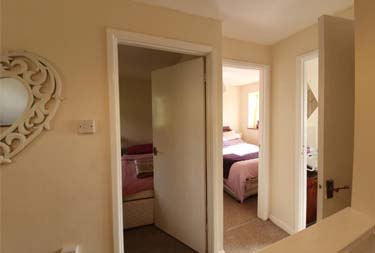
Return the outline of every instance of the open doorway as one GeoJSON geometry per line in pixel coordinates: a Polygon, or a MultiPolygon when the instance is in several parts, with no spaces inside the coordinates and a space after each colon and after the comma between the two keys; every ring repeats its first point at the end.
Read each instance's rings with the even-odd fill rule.
{"type": "Polygon", "coordinates": [[[244,63],[225,61],[223,65],[223,161],[224,195],[223,199],[224,213],[224,252],[252,252],[284,238],[288,234],[268,220],[267,206],[268,198],[267,194],[269,186],[267,179],[268,171],[268,154],[267,131],[269,123],[267,119],[267,104],[268,100],[266,76],[267,70],[266,66],[260,66],[244,63]]]}
{"type": "Polygon", "coordinates": [[[317,220],[317,205],[318,183],[318,161],[319,155],[318,148],[319,126],[318,122],[319,114],[319,62],[318,51],[314,51],[298,58],[297,63],[299,76],[297,84],[298,88],[297,104],[298,122],[298,126],[300,137],[297,136],[298,150],[297,161],[298,167],[297,171],[300,184],[297,195],[301,201],[297,211],[299,220],[297,222],[298,226],[297,231],[315,224],[317,220]]]}
{"type": "Polygon", "coordinates": [[[306,59],[303,63],[303,69],[304,67],[303,76],[304,74],[303,80],[305,92],[305,115],[304,120],[306,123],[306,151],[304,154],[306,157],[306,168],[307,172],[306,177],[306,227],[310,226],[316,223],[317,219],[317,211],[318,169],[318,159],[319,155],[318,148],[318,123],[319,109],[318,105],[319,97],[318,86],[319,73],[318,75],[319,67],[318,56],[314,56],[310,59],[306,59]]]}
{"type": "Polygon", "coordinates": [[[124,243],[126,253],[139,252],[168,252],[172,250],[189,253],[204,251],[205,243],[194,241],[200,238],[205,238],[205,211],[198,214],[185,223],[186,218],[181,219],[185,202],[197,209],[205,209],[205,161],[204,156],[205,142],[193,140],[191,144],[195,148],[194,165],[189,166],[186,160],[183,165],[176,162],[180,159],[176,154],[186,148],[187,143],[174,131],[178,130],[190,136],[195,135],[204,136],[204,87],[202,75],[204,71],[204,61],[201,57],[125,45],[119,45],[118,51],[119,61],[120,115],[122,166],[122,171],[124,243]],[[195,199],[183,199],[189,190],[189,179],[194,173],[203,176],[200,180],[192,178],[194,185],[194,191],[199,191],[195,199]],[[187,87],[195,99],[194,108],[187,103],[183,103],[182,91],[188,97],[187,87]],[[195,127],[190,131],[178,124],[185,124],[183,116],[194,120],[195,127]],[[177,150],[168,149],[177,141],[186,143],[185,148],[181,147],[177,150]],[[196,229],[193,236],[190,230],[196,229]],[[176,184],[180,177],[184,179],[176,184]],[[200,169],[194,172],[194,167],[200,169]],[[179,99],[178,103],[173,99],[179,99]],[[199,237],[193,237],[200,233],[199,237]]]}
{"type": "Polygon", "coordinates": [[[353,163],[354,101],[354,21],[330,16],[321,16],[319,20],[319,49],[297,57],[296,116],[295,180],[296,184],[295,208],[295,232],[299,231],[351,205],[351,191],[353,163]]]}
{"type": "MultiPolygon", "coordinates": [[[[113,198],[113,220],[115,253],[125,252],[124,237],[123,207],[125,198],[123,198],[123,171],[121,151],[120,83],[119,50],[122,45],[132,47],[160,51],[167,53],[176,53],[180,55],[178,63],[160,68],[151,72],[152,100],[152,141],[154,189],[154,224],[172,239],[176,240],[185,245],[186,252],[204,252],[212,246],[207,243],[207,238],[212,232],[212,223],[207,220],[207,208],[212,202],[212,196],[207,195],[207,182],[213,186],[206,176],[207,171],[207,167],[212,168],[212,160],[206,158],[207,153],[215,153],[212,147],[207,147],[207,139],[211,141],[213,121],[206,121],[206,113],[212,113],[213,108],[210,104],[206,104],[206,99],[212,95],[205,87],[212,87],[214,81],[212,51],[211,47],[187,42],[110,29],[107,33],[108,43],[108,65],[111,138],[111,155],[113,198]],[[193,214],[186,218],[186,212],[193,214]]],[[[143,252],[160,252],[157,246],[150,251],[150,247],[143,252]]],[[[134,66],[130,72],[134,74],[139,70],[139,66],[134,66]]],[[[156,57],[156,63],[161,58],[156,57]]],[[[138,247],[136,252],[141,252],[138,247]]],[[[159,239],[153,242],[159,243],[159,239]]]]}

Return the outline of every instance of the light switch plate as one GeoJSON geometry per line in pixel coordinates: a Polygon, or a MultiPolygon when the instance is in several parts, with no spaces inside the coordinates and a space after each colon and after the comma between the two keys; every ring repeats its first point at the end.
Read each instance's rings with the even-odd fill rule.
{"type": "Polygon", "coordinates": [[[79,127],[78,132],[81,134],[94,134],[96,131],[96,124],[95,120],[81,120],[79,123],[79,127]]]}
{"type": "Polygon", "coordinates": [[[79,250],[79,246],[77,245],[73,245],[75,246],[68,246],[63,248],[60,252],[61,253],[77,253],[81,252],[79,250]]]}

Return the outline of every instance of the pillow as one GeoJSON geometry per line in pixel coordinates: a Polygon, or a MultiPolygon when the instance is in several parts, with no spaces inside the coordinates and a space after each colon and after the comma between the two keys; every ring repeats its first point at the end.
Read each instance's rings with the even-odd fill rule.
{"type": "Polygon", "coordinates": [[[223,132],[228,132],[233,130],[229,127],[231,126],[223,126],[223,132]]]}
{"type": "Polygon", "coordinates": [[[240,139],[241,137],[241,135],[240,134],[235,132],[236,131],[227,131],[229,132],[224,132],[223,135],[223,141],[227,141],[236,139],[240,139]]]}
{"type": "Polygon", "coordinates": [[[138,145],[132,146],[127,148],[125,153],[128,155],[144,154],[153,153],[153,144],[140,144],[142,145],[138,145]]]}

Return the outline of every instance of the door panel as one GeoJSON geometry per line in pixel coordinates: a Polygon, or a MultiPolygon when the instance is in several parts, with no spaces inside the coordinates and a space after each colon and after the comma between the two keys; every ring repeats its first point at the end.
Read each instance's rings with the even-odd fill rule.
{"type": "Polygon", "coordinates": [[[333,198],[327,199],[326,192],[326,182],[329,178],[334,180],[335,187],[339,187],[347,185],[351,187],[352,183],[353,151],[354,127],[354,21],[328,16],[322,16],[319,21],[319,114],[319,164],[318,181],[319,185],[318,198],[318,219],[324,218],[350,205],[351,201],[351,190],[343,190],[334,194],[333,198]]]}
{"type": "Polygon", "coordinates": [[[203,57],[172,66],[152,72],[153,137],[153,143],[158,152],[154,157],[155,219],[155,223],[158,227],[198,252],[205,252],[206,246],[206,170],[205,147],[205,98],[204,75],[204,64],[203,57]]]}

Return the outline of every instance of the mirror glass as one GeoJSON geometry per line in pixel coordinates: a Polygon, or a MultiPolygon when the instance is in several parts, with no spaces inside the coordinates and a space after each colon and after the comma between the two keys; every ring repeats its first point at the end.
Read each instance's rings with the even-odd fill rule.
{"type": "Polygon", "coordinates": [[[19,80],[14,78],[1,78],[0,81],[0,127],[2,128],[10,126],[16,122],[20,118],[24,112],[28,103],[28,99],[29,97],[27,89],[23,83],[19,80]]]}

